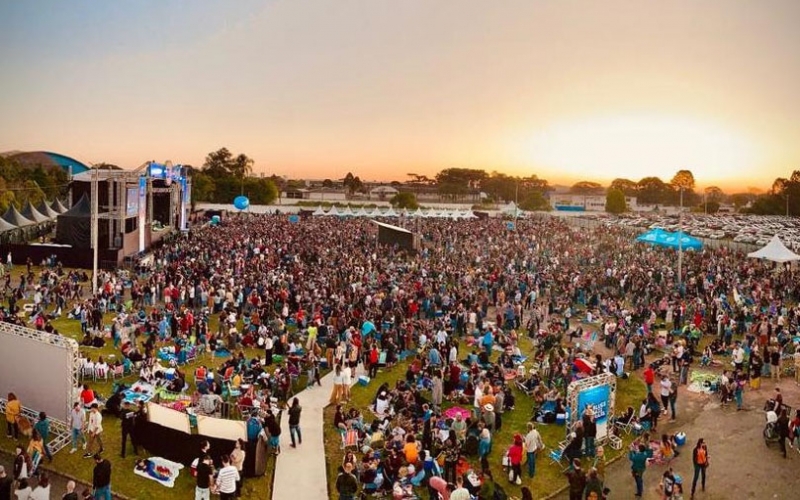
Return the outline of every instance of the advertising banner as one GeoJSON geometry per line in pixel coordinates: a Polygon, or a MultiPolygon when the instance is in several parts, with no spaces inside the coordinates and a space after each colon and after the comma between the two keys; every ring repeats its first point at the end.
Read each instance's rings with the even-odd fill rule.
{"type": "Polygon", "coordinates": [[[582,418],[587,407],[591,407],[597,426],[597,438],[599,439],[606,436],[608,431],[607,427],[610,409],[611,389],[610,385],[599,385],[582,390],[578,393],[577,400],[577,406],[578,412],[576,415],[576,419],[582,418]]]}

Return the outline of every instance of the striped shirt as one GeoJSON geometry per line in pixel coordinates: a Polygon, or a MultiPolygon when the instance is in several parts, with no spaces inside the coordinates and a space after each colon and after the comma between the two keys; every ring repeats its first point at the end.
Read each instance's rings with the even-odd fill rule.
{"type": "Polygon", "coordinates": [[[231,465],[227,465],[220,470],[217,477],[216,483],[219,493],[235,493],[236,489],[236,483],[240,478],[237,468],[231,465]]]}

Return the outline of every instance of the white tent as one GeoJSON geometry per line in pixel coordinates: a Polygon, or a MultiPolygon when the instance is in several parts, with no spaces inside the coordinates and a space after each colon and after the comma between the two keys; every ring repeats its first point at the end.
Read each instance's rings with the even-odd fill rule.
{"type": "Polygon", "coordinates": [[[397,217],[398,215],[391,206],[384,214],[383,212],[383,217],[397,217]]]}
{"type": "Polygon", "coordinates": [[[330,209],[327,213],[327,215],[332,216],[336,216],[340,215],[340,214],[336,205],[332,205],[330,209]]]}
{"type": "Polygon", "coordinates": [[[370,217],[378,217],[382,216],[382,213],[379,207],[375,206],[369,214],[370,217]]]}
{"type": "Polygon", "coordinates": [[[425,215],[426,218],[433,218],[438,217],[438,213],[437,212],[434,208],[430,208],[428,212],[425,215]]]}
{"type": "Polygon", "coordinates": [[[410,216],[413,217],[424,217],[424,213],[420,207],[418,207],[415,212],[411,213],[410,216]]]}
{"type": "Polygon", "coordinates": [[[360,217],[365,217],[367,216],[367,212],[365,210],[363,206],[361,206],[357,212],[356,210],[355,216],[360,217]]]}
{"type": "Polygon", "coordinates": [[[777,235],[774,235],[768,244],[759,250],[748,254],[748,257],[753,258],[763,259],[775,262],[783,263],[793,261],[800,260],[800,256],[791,251],[785,246],[777,235]]]}
{"type": "Polygon", "coordinates": [[[462,218],[468,219],[472,219],[477,218],[474,214],[472,210],[466,210],[461,214],[462,218]]]}
{"type": "Polygon", "coordinates": [[[347,205],[343,211],[341,213],[342,216],[354,216],[354,213],[351,208],[350,205],[347,205]]]}
{"type": "Polygon", "coordinates": [[[318,206],[316,210],[314,211],[312,215],[315,216],[322,216],[326,215],[324,210],[323,210],[322,206],[318,206]]]}

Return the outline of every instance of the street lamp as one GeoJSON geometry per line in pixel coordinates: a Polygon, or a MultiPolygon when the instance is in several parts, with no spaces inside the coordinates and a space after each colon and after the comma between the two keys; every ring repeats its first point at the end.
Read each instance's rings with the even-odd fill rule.
{"type": "Polygon", "coordinates": [[[683,202],[683,187],[680,187],[680,203],[679,220],[678,243],[678,277],[679,293],[682,280],[682,234],[683,228],[682,224],[683,202]]]}

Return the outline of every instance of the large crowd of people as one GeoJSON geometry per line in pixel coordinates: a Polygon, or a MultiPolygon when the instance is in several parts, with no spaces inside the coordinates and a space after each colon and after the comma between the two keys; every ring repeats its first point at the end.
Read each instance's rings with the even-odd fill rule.
{"type": "MultiPolygon", "coordinates": [[[[120,354],[114,363],[88,356],[82,371],[95,377],[111,371],[138,375],[139,381],[171,395],[187,395],[187,405],[198,413],[257,419],[274,453],[280,452],[280,426],[270,421],[293,396],[301,376],[312,386],[326,368],[334,372],[335,387],[330,400],[337,407],[334,425],[358,453],[346,456],[336,483],[343,500],[353,489],[390,492],[396,498],[413,498],[426,491],[444,498],[461,498],[461,489],[484,499],[503,481],[491,479],[490,460],[505,461],[511,483],[523,484],[522,463],[534,478],[536,455],[544,446],[535,425],[553,422],[566,412],[565,389],[574,378],[606,371],[616,374],[652,366],[652,349],[671,347],[666,357],[683,384],[691,363],[711,363],[715,357],[733,356],[735,380],[753,379],[753,365],[777,378],[800,363],[796,354],[800,285],[790,268],[773,268],[724,248],[684,253],[682,281],[676,274],[674,252],[636,244],[626,228],[578,229],[556,218],[520,220],[511,231],[502,220],[414,220],[408,224],[422,235],[422,246],[416,254],[377,244],[375,225],[366,220],[317,217],[295,222],[279,215],[229,217],[218,225],[205,225],[164,243],[136,270],[100,273],[98,294],[91,294],[85,272],[64,270],[55,262],[37,271],[31,265],[16,278],[8,271],[0,283],[1,319],[57,334],[52,321],[64,317],[80,323],[84,346],[102,346],[111,341],[120,354]],[[390,369],[403,361],[407,371],[394,382],[377,388],[369,409],[349,406],[351,384],[360,376],[373,378],[379,368],[390,369]],[[533,398],[536,409],[530,429],[521,429],[510,443],[493,443],[493,436],[519,397],[533,398]],[[584,330],[596,330],[608,351],[599,357],[586,342],[584,330]],[[701,352],[700,339],[705,333],[716,340],[701,352]],[[467,413],[447,414],[452,406],[467,407],[467,413]],[[186,374],[182,367],[191,362],[203,365],[186,374]],[[467,456],[476,456],[480,466],[469,467],[467,456]],[[655,333],[669,325],[666,339],[655,333]]],[[[660,411],[670,404],[671,387],[653,380],[647,380],[650,397],[632,418],[648,422],[655,432],[660,411]]],[[[569,462],[598,453],[592,441],[592,415],[583,415],[564,451],[569,462]]],[[[583,473],[579,467],[570,470],[569,484],[582,485],[581,494],[605,495],[596,470],[583,473]]],[[[15,418],[10,419],[9,432],[15,435],[15,418]]]]}

